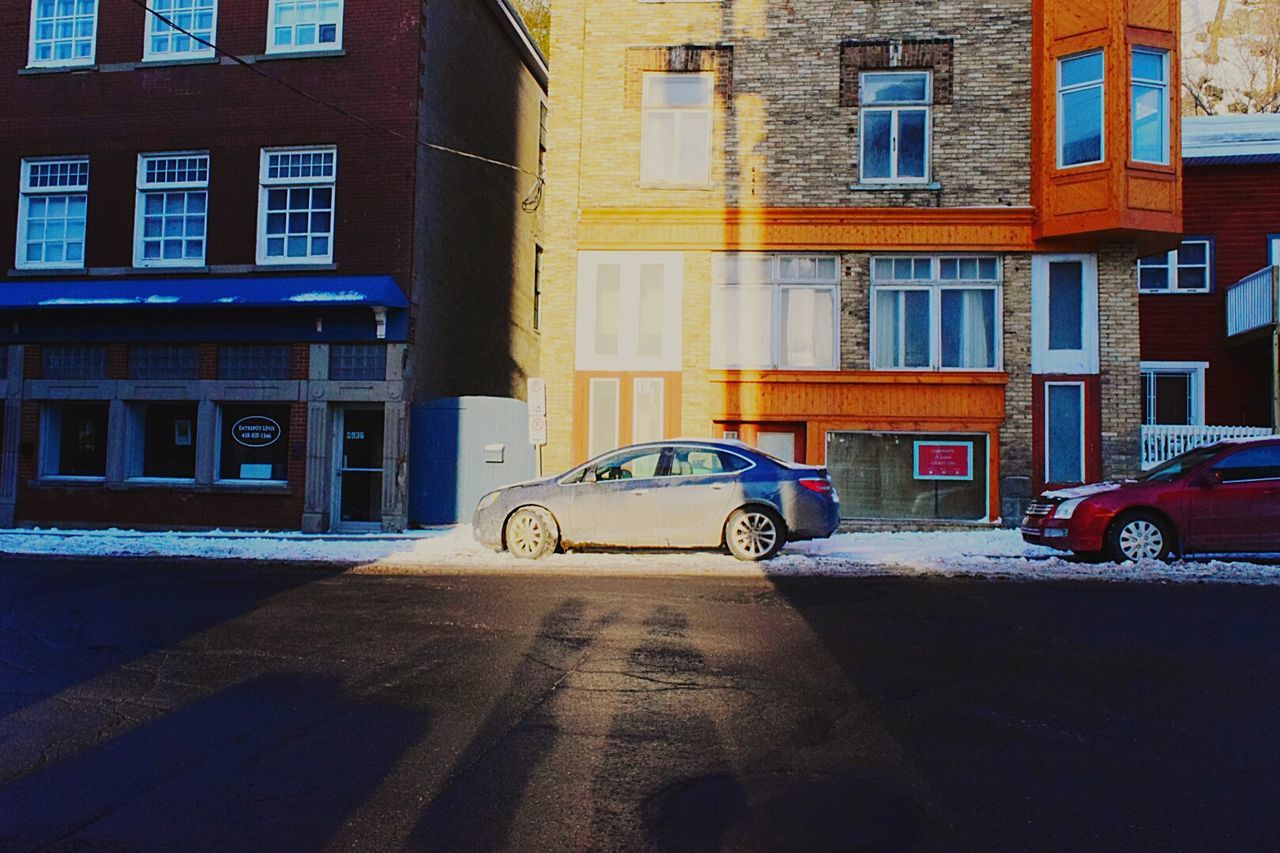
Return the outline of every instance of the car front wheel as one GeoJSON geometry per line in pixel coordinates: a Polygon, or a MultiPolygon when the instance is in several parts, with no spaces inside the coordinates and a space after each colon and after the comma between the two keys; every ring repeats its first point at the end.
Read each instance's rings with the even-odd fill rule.
{"type": "Polygon", "coordinates": [[[1172,549],[1172,532],[1167,522],[1152,513],[1144,512],[1135,512],[1123,516],[1113,523],[1107,534],[1107,556],[1117,562],[1135,561],[1147,559],[1166,560],[1172,549]]]}
{"type": "Polygon", "coordinates": [[[771,511],[755,507],[745,507],[737,510],[730,516],[726,525],[725,538],[726,544],[733,556],[742,561],[760,561],[775,556],[786,542],[782,521],[771,511]]]}
{"type": "Polygon", "coordinates": [[[546,556],[554,551],[558,538],[558,527],[548,512],[536,507],[524,507],[513,514],[507,521],[504,538],[508,551],[517,558],[535,560],[546,556]]]}

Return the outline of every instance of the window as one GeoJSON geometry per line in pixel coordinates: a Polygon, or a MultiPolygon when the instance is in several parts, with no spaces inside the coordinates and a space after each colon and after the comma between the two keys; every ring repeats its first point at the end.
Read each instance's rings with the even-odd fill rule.
{"type": "Polygon", "coordinates": [[[582,252],[579,256],[577,347],[577,368],[584,370],[677,371],[681,369],[683,263],[682,253],[648,252],[582,252]]]}
{"type": "Polygon", "coordinates": [[[938,433],[934,434],[833,431],[826,433],[826,464],[840,499],[840,516],[847,519],[933,519],[986,520],[989,513],[988,435],[982,434],[938,433]],[[939,472],[919,463],[922,448],[942,446],[949,458],[962,460],[958,468],[954,463],[947,471],[947,479],[937,476],[939,472]]]}
{"type": "Polygon", "coordinates": [[[876,182],[926,182],[929,172],[931,73],[922,71],[904,72],[865,72],[860,77],[860,180],[865,183],[876,182]]]}
{"type": "Polygon", "coordinates": [[[97,12],[97,0],[33,0],[29,60],[29,66],[69,66],[94,64],[97,12]]]}
{"type": "Polygon", "coordinates": [[[539,127],[538,174],[540,177],[545,175],[545,164],[548,147],[548,106],[545,102],[541,102],[539,110],[539,127]]]}
{"type": "Polygon", "coordinates": [[[674,447],[670,458],[668,476],[709,476],[739,471],[751,467],[751,463],[744,458],[734,454],[703,447],[674,447]]]}
{"type": "Polygon", "coordinates": [[[43,378],[48,379],[97,379],[106,377],[106,349],[100,346],[45,346],[43,350],[43,378]]]}
{"type": "Polygon", "coordinates": [[[106,470],[108,418],[108,402],[68,402],[47,405],[44,410],[42,436],[41,477],[105,478],[106,470]]]}
{"type": "Polygon", "coordinates": [[[1207,362],[1143,362],[1141,366],[1141,379],[1144,425],[1202,425],[1204,421],[1204,382],[1207,362]]]}
{"type": "Polygon", "coordinates": [[[1163,164],[1169,163],[1169,95],[1168,50],[1134,49],[1132,56],[1131,133],[1132,160],[1163,164]]]}
{"type": "Polygon", "coordinates": [[[665,382],[662,377],[636,377],[632,384],[632,408],[633,414],[632,443],[641,443],[660,440],[665,438],[664,420],[665,382]]]}
{"type": "Polygon", "coordinates": [[[219,481],[284,482],[288,479],[290,409],[287,405],[228,405],[221,406],[217,469],[219,481]]]}
{"type": "Polygon", "coordinates": [[[209,155],[201,153],[188,154],[140,155],[138,168],[134,260],[135,266],[202,266],[205,261],[209,173],[209,155]]]}
{"type": "Polygon", "coordinates": [[[1045,385],[1046,401],[1045,479],[1047,483],[1059,484],[1080,483],[1084,481],[1084,383],[1064,383],[1052,382],[1045,385]]]}
{"type": "Polygon", "coordinates": [[[533,309],[532,326],[534,331],[540,331],[541,324],[542,282],[544,249],[540,246],[535,246],[535,253],[533,296],[533,309]]]}
{"type": "Polygon", "coordinates": [[[1268,264],[1274,266],[1280,265],[1280,235],[1268,235],[1268,264]]]}
{"type": "Polygon", "coordinates": [[[839,266],[835,256],[724,254],[713,258],[712,325],[713,366],[720,368],[807,369],[834,369],[838,368],[839,266]]]}
{"type": "Polygon", "coordinates": [[[130,346],[129,353],[129,378],[134,379],[196,379],[198,374],[198,348],[194,346],[150,345],[130,346]]]}
{"type": "Polygon", "coordinates": [[[218,352],[218,378],[225,380],[282,380],[290,378],[291,348],[287,345],[221,345],[218,352]]]}
{"type": "Polygon", "coordinates": [[[262,153],[260,185],[260,220],[257,261],[261,264],[292,264],[331,263],[333,255],[333,226],[337,152],[335,147],[309,149],[264,149],[262,153]]]}
{"type": "Polygon", "coordinates": [[[329,350],[329,380],[364,380],[385,381],[387,370],[387,346],[380,344],[333,344],[329,350]]]}
{"type": "Polygon", "coordinates": [[[22,171],[16,261],[17,268],[83,268],[85,260],[85,240],[89,162],[87,158],[70,158],[66,159],[23,160],[22,171]]]}
{"type": "Polygon", "coordinates": [[[1210,241],[1201,239],[1183,240],[1177,250],[1143,258],[1138,261],[1138,282],[1140,291],[1148,293],[1169,293],[1206,292],[1210,289],[1212,245],[1210,241]]]}
{"type": "Polygon", "coordinates": [[[872,305],[871,320],[872,362],[874,369],[991,370],[1000,366],[1000,265],[996,257],[876,257],[872,259],[872,305]]]}
{"type": "Polygon", "coordinates": [[[706,186],[710,181],[713,75],[700,73],[649,73],[644,76],[641,181],[651,184],[706,186]]]}
{"type": "Polygon", "coordinates": [[[650,447],[626,450],[602,460],[593,467],[594,481],[606,482],[616,480],[645,479],[658,476],[664,449],[659,447],[650,447]]]}
{"type": "Polygon", "coordinates": [[[1280,446],[1271,445],[1244,449],[1228,456],[1213,465],[1213,470],[1222,470],[1224,482],[1243,482],[1268,479],[1280,479],[1280,446]]]}
{"type": "Polygon", "coordinates": [[[589,384],[588,457],[594,457],[618,446],[619,440],[620,379],[616,378],[591,378],[589,384]]]}
{"type": "Polygon", "coordinates": [[[210,44],[215,44],[217,0],[150,0],[148,7],[157,14],[147,14],[143,60],[162,60],[208,57],[214,54],[213,48],[194,40],[189,36],[170,25],[169,20],[179,28],[210,44]]]}
{"type": "Polygon", "coordinates": [[[195,477],[197,407],[196,403],[142,403],[133,407],[130,413],[130,447],[128,476],[134,478],[191,480],[195,477]]]}
{"type": "Polygon", "coordinates": [[[1095,255],[1034,255],[1032,261],[1032,373],[1083,374],[1097,373],[1099,368],[1098,337],[1097,264],[1095,255]]]}
{"type": "Polygon", "coordinates": [[[342,46],[343,0],[271,0],[267,53],[338,49],[342,46]]]}
{"type": "Polygon", "coordinates": [[[1104,104],[1103,76],[1104,72],[1104,51],[1098,50],[1058,59],[1057,121],[1058,167],[1063,168],[1101,162],[1104,158],[1103,124],[1104,104]]]}

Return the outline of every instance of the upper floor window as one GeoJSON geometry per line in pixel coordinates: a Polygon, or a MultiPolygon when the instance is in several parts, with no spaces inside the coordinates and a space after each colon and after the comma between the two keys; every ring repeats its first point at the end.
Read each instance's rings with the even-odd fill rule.
{"type": "Polygon", "coordinates": [[[271,0],[267,53],[336,49],[342,46],[343,13],[343,0],[271,0]]]}
{"type": "Polygon", "coordinates": [[[681,368],[683,309],[683,254],[676,252],[581,252],[579,256],[579,274],[577,296],[577,368],[583,370],[630,370],[677,371],[681,368]]]}
{"type": "Polygon", "coordinates": [[[88,158],[23,160],[18,225],[16,264],[18,268],[79,268],[84,266],[85,237],[89,172],[88,158]]]}
{"type": "Polygon", "coordinates": [[[204,153],[140,155],[137,180],[137,202],[134,259],[135,266],[202,266],[205,261],[208,201],[209,155],[204,153]]]}
{"type": "Polygon", "coordinates": [[[1058,77],[1057,100],[1058,123],[1057,134],[1058,166],[1062,168],[1101,162],[1104,158],[1103,124],[1104,120],[1104,55],[1101,49],[1058,59],[1058,77]]]}
{"type": "Polygon", "coordinates": [[[1183,240],[1177,250],[1142,258],[1138,262],[1138,281],[1140,291],[1153,293],[1164,292],[1208,292],[1210,288],[1210,277],[1212,246],[1210,241],[1201,239],[1183,240]]]}
{"type": "Polygon", "coordinates": [[[860,180],[864,182],[927,182],[929,171],[931,74],[925,71],[885,72],[863,72],[860,82],[860,180]]]}
{"type": "Polygon", "coordinates": [[[641,181],[650,184],[688,186],[705,186],[709,184],[712,137],[712,111],[714,76],[708,73],[649,73],[644,75],[641,181]]]}
{"type": "Polygon", "coordinates": [[[991,370],[1000,366],[1000,265],[996,257],[915,257],[893,256],[872,258],[872,363],[875,370],[928,369],[991,370]]]}
{"type": "Polygon", "coordinates": [[[839,365],[839,265],[835,256],[743,254],[716,255],[713,261],[712,322],[712,362],[714,367],[807,370],[836,369],[839,365]]]}
{"type": "Polygon", "coordinates": [[[1132,160],[1161,164],[1168,164],[1170,153],[1169,128],[1169,51],[1142,48],[1133,50],[1132,57],[1131,132],[1132,160]]]}
{"type": "Polygon", "coordinates": [[[192,38],[189,33],[210,44],[215,43],[217,0],[150,0],[149,6],[156,14],[148,14],[144,50],[144,60],[193,58],[211,56],[214,52],[213,48],[192,38]],[[177,27],[171,26],[169,20],[177,27]]]}
{"type": "Polygon", "coordinates": [[[33,0],[29,60],[30,66],[68,66],[93,64],[95,57],[97,10],[97,0],[33,0]]]}
{"type": "Polygon", "coordinates": [[[302,263],[330,263],[333,256],[333,224],[337,150],[333,147],[291,149],[264,149],[262,153],[260,183],[258,259],[259,264],[302,263]]]}

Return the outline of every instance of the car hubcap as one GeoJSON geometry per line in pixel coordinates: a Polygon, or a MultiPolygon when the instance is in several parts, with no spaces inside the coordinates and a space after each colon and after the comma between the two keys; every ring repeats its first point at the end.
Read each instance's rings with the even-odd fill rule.
{"type": "Polygon", "coordinates": [[[772,519],[761,513],[747,513],[738,520],[732,532],[734,543],[740,551],[752,556],[760,556],[769,552],[774,546],[777,540],[777,531],[772,519]]]}
{"type": "Polygon", "coordinates": [[[532,554],[537,552],[541,546],[544,534],[541,525],[534,517],[523,515],[518,517],[513,521],[509,535],[509,546],[511,550],[523,554],[532,554]]]}
{"type": "Polygon", "coordinates": [[[1150,522],[1143,520],[1137,520],[1126,524],[1120,534],[1120,550],[1129,560],[1152,559],[1158,557],[1163,548],[1163,536],[1159,528],[1150,522]]]}

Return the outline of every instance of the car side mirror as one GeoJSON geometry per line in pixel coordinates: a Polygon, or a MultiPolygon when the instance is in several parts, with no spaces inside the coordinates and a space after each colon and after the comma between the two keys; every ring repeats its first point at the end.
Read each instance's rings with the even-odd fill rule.
{"type": "Polygon", "coordinates": [[[1206,472],[1199,478],[1198,484],[1201,488],[1212,489],[1222,486],[1224,482],[1224,474],[1222,470],[1218,469],[1214,469],[1206,472]]]}

